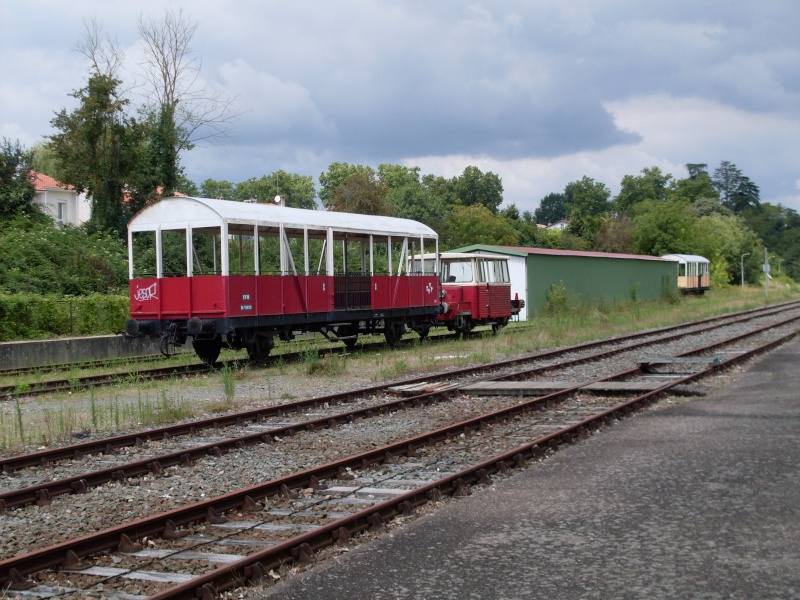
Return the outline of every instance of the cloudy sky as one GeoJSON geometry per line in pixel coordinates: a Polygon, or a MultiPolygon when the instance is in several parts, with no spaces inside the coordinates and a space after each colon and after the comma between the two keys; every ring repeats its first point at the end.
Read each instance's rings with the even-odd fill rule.
{"type": "Polygon", "coordinates": [[[187,176],[198,184],[208,178],[238,182],[282,169],[316,178],[333,162],[419,166],[423,172],[452,177],[471,164],[501,176],[507,204],[514,202],[522,210],[535,210],[541,198],[586,175],[618,192],[621,177],[655,165],[676,177],[686,177],[685,163],[707,163],[711,172],[723,161],[731,161],[761,189],[761,200],[800,209],[800,3],[795,0],[669,0],[486,0],[482,2],[447,0],[292,0],[194,0],[181,2],[102,0],[0,0],[0,135],[30,146],[52,132],[50,121],[55,111],[75,106],[68,93],[85,85],[89,65],[73,48],[83,35],[85,22],[95,19],[125,52],[131,73],[139,61],[137,19],[162,19],[165,8],[182,9],[184,18],[198,23],[192,46],[201,62],[202,84],[235,98],[242,114],[222,144],[197,147],[182,158],[187,176]]]}

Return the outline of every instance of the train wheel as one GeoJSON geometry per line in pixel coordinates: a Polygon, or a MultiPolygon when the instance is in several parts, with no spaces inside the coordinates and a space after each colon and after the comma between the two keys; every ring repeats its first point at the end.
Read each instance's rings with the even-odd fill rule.
{"type": "Polygon", "coordinates": [[[428,337],[430,330],[430,326],[421,326],[414,329],[414,331],[418,334],[419,338],[420,341],[424,340],[428,337]]]}
{"type": "Polygon", "coordinates": [[[251,342],[246,344],[249,359],[254,362],[265,362],[274,346],[274,341],[272,337],[256,335],[251,342]]]}
{"type": "Polygon", "coordinates": [[[350,350],[354,349],[358,340],[358,329],[357,325],[351,325],[339,326],[336,330],[336,334],[344,344],[347,349],[350,350]]]}
{"type": "Polygon", "coordinates": [[[193,348],[200,359],[207,364],[212,365],[217,361],[222,347],[222,341],[220,336],[217,336],[211,339],[193,339],[193,348]]]}
{"type": "Polygon", "coordinates": [[[405,332],[405,327],[402,321],[388,321],[385,326],[384,333],[387,343],[391,348],[395,348],[399,344],[400,340],[405,332]]]}

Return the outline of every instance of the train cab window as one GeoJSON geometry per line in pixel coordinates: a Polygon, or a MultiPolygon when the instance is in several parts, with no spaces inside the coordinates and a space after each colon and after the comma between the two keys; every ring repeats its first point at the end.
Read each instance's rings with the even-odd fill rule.
{"type": "Polygon", "coordinates": [[[443,262],[441,278],[442,282],[461,283],[468,283],[474,281],[474,276],[472,260],[468,259],[462,260],[455,260],[443,262]]]}
{"type": "Polygon", "coordinates": [[[486,267],[488,282],[493,283],[510,283],[507,261],[503,260],[493,260],[491,261],[486,261],[486,267]]]}

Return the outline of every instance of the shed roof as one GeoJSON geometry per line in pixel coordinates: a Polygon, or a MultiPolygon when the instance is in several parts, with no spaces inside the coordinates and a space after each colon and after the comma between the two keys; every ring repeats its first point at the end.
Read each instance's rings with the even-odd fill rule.
{"type": "Polygon", "coordinates": [[[528,247],[483,245],[478,244],[456,249],[452,252],[470,252],[476,250],[490,252],[498,252],[508,254],[514,256],[542,255],[559,256],[566,256],[619,259],[661,261],[662,257],[619,253],[609,253],[589,251],[580,251],[540,248],[528,247]]]}
{"type": "Polygon", "coordinates": [[[190,222],[193,229],[208,227],[218,227],[227,222],[230,231],[248,231],[243,226],[237,229],[236,225],[245,226],[251,230],[255,224],[271,227],[282,225],[287,228],[296,229],[309,228],[323,230],[331,226],[335,231],[383,235],[437,238],[436,231],[416,221],[391,217],[293,208],[262,203],[250,203],[190,197],[169,197],[150,205],[138,212],[127,225],[131,232],[152,231],[159,227],[163,229],[185,229],[190,222]]]}

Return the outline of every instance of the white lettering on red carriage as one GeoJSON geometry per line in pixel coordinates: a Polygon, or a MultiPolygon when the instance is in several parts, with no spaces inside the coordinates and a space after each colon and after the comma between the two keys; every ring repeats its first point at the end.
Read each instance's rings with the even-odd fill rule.
{"type": "Polygon", "coordinates": [[[135,300],[140,301],[146,301],[154,299],[158,299],[157,294],[157,282],[156,282],[145,288],[139,288],[138,286],[134,295],[135,300]]]}
{"type": "Polygon", "coordinates": [[[240,305],[240,310],[243,311],[251,311],[253,308],[253,306],[251,305],[240,305]]]}
{"type": "Polygon", "coordinates": [[[433,289],[433,287],[431,283],[428,283],[425,288],[425,289],[428,294],[432,293],[433,289]]]}

